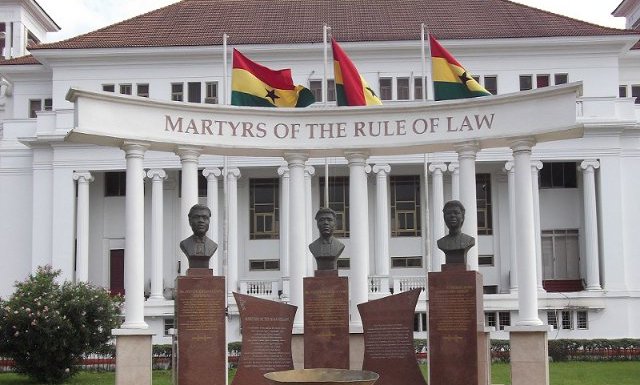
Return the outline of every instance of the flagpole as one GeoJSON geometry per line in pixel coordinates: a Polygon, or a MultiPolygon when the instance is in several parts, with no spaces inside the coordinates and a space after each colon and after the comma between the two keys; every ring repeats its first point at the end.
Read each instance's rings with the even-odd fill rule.
{"type": "MultiPolygon", "coordinates": [[[[428,154],[425,152],[423,165],[424,169],[424,184],[425,190],[424,194],[425,200],[425,222],[424,226],[425,232],[425,251],[427,271],[433,271],[433,267],[431,261],[431,252],[430,225],[429,194],[428,171],[428,154]]],[[[427,382],[430,383],[430,375],[431,371],[429,370],[427,373],[427,382]]],[[[427,360],[427,365],[430,365],[430,359],[431,355],[428,353],[427,360]]],[[[428,342],[427,348],[429,352],[431,351],[429,344],[432,339],[428,339],[427,344],[428,342]]]]}
{"type": "Polygon", "coordinates": [[[426,67],[425,44],[425,25],[423,22],[421,25],[421,53],[422,75],[422,100],[426,102],[426,89],[427,85],[426,78],[426,67]]]}
{"type": "MultiPolygon", "coordinates": [[[[324,59],[324,75],[322,87],[322,97],[324,102],[324,106],[327,107],[328,105],[328,33],[330,29],[325,23],[323,26],[323,37],[324,59]]],[[[325,174],[324,199],[324,207],[329,207],[329,162],[328,157],[325,157],[325,174]]]]}
{"type": "MultiPolygon", "coordinates": [[[[223,257],[222,264],[223,276],[228,278],[228,222],[229,212],[228,207],[229,203],[228,190],[228,159],[226,155],[223,158],[223,186],[224,202],[223,217],[223,257]]],[[[222,101],[224,105],[229,105],[228,90],[228,49],[227,45],[228,41],[228,35],[223,33],[223,96],[222,101]]],[[[228,350],[229,336],[228,323],[227,321],[225,337],[225,354],[227,366],[227,374],[229,370],[228,350]]],[[[225,292],[224,290],[226,312],[228,315],[228,308],[229,304],[228,297],[228,279],[225,279],[225,292]]],[[[225,384],[228,385],[228,376],[225,376],[225,384]]]]}
{"type": "Polygon", "coordinates": [[[222,100],[223,104],[227,105],[228,95],[227,97],[228,91],[228,62],[227,45],[228,35],[225,33],[223,33],[223,94],[224,96],[222,100]]]}
{"type": "MultiPolygon", "coordinates": [[[[429,94],[433,96],[433,100],[435,100],[435,96],[433,86],[434,83],[433,78],[433,62],[431,54],[430,36],[430,32],[427,28],[426,31],[426,37],[427,55],[426,54],[425,57],[425,61],[428,55],[429,61],[430,66],[427,66],[427,74],[428,78],[432,81],[427,82],[429,89],[429,94]]],[[[425,85],[425,91],[427,85],[425,85]]]]}

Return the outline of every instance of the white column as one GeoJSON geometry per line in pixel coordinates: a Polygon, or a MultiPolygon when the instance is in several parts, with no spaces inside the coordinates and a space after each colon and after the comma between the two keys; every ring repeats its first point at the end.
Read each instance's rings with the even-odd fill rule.
{"type": "Polygon", "coordinates": [[[5,59],[9,59],[13,57],[12,54],[11,50],[13,39],[11,24],[11,22],[6,22],[5,25],[5,29],[4,48],[3,55],[5,59]]]}
{"type": "Polygon", "coordinates": [[[515,325],[520,326],[532,326],[543,325],[538,316],[538,294],[536,280],[536,258],[534,213],[531,178],[531,148],[536,142],[532,139],[521,139],[510,143],[513,151],[515,172],[516,234],[518,281],[518,293],[519,319],[515,325]]]}
{"type": "Polygon", "coordinates": [[[209,268],[213,269],[213,275],[219,275],[219,262],[222,254],[222,248],[220,247],[219,236],[219,224],[218,220],[219,216],[219,209],[218,204],[219,200],[218,193],[218,177],[222,174],[219,168],[206,168],[201,172],[207,181],[207,205],[211,211],[211,214],[209,230],[207,236],[219,245],[218,251],[216,253],[209,261],[209,268]]]}
{"type": "Polygon", "coordinates": [[[508,174],[508,179],[509,211],[509,236],[510,268],[510,292],[515,294],[518,290],[517,273],[517,259],[516,236],[516,221],[515,174],[514,164],[512,160],[505,163],[505,169],[508,174]]]}
{"type": "MultiPolygon", "coordinates": [[[[181,206],[179,216],[181,223],[181,229],[180,240],[187,238],[193,234],[189,224],[188,213],[191,207],[198,203],[198,160],[200,153],[200,149],[193,147],[179,147],[176,152],[180,159],[182,168],[181,171],[181,206]]],[[[181,251],[181,269],[180,274],[185,274],[188,267],[188,259],[181,251]]]]}
{"type": "Polygon", "coordinates": [[[289,213],[290,196],[289,175],[289,170],[287,166],[282,166],[278,168],[278,173],[281,177],[280,204],[280,240],[280,268],[282,277],[288,279],[289,275],[289,213]]]}
{"type": "MultiPolygon", "coordinates": [[[[377,164],[373,166],[373,172],[377,174],[376,179],[376,217],[375,228],[376,232],[375,241],[375,267],[376,275],[384,277],[388,277],[390,273],[389,238],[390,234],[389,217],[388,177],[391,167],[387,164],[377,164]]],[[[388,288],[384,286],[383,291],[388,293],[388,288]]]]}
{"type": "Polygon", "coordinates": [[[542,283],[542,263],[541,240],[540,213],[539,184],[539,176],[538,178],[539,171],[543,166],[543,162],[535,160],[531,162],[531,168],[532,190],[534,213],[535,243],[536,251],[536,280],[538,291],[544,291],[542,283]]]}
{"type": "Polygon", "coordinates": [[[356,305],[367,302],[368,298],[369,249],[368,191],[367,192],[366,154],[356,152],[348,153],[344,154],[348,162],[349,169],[350,239],[350,247],[348,253],[350,260],[351,270],[350,279],[351,283],[350,287],[351,291],[350,296],[351,301],[350,308],[351,324],[357,327],[363,325],[356,305]]]}
{"type": "Polygon", "coordinates": [[[137,142],[125,142],[121,148],[125,151],[126,163],[126,187],[125,208],[126,212],[125,249],[124,266],[125,270],[124,285],[125,292],[124,313],[125,318],[121,328],[140,329],[149,328],[144,319],[144,184],[143,158],[148,145],[137,142]]]}
{"type": "Polygon", "coordinates": [[[587,285],[586,290],[601,290],[599,267],[599,251],[598,236],[597,213],[596,187],[595,184],[595,169],[599,168],[600,164],[596,159],[585,160],[579,165],[583,171],[584,214],[585,216],[585,235],[584,235],[586,250],[586,257],[587,285]]]}
{"type": "Polygon", "coordinates": [[[432,271],[441,271],[441,265],[445,263],[445,255],[437,246],[437,240],[441,238],[445,235],[445,227],[443,213],[442,211],[444,206],[443,176],[443,172],[447,170],[447,165],[441,162],[433,163],[429,166],[429,170],[432,174],[432,183],[433,189],[432,202],[433,204],[432,209],[434,221],[433,232],[432,254],[433,258],[432,267],[432,271]]]}
{"type": "MultiPolygon", "coordinates": [[[[313,236],[314,214],[312,211],[312,178],[315,173],[315,168],[312,166],[306,166],[304,170],[305,200],[305,237],[307,245],[314,241],[313,236]]],[[[307,276],[314,276],[314,267],[315,259],[307,246],[306,251],[306,256],[307,276]]]]}
{"type": "Polygon", "coordinates": [[[452,196],[452,200],[459,200],[460,195],[459,194],[459,163],[457,162],[450,162],[448,166],[448,170],[451,174],[452,196]]]}
{"type": "Polygon", "coordinates": [[[298,307],[295,317],[294,324],[294,328],[298,329],[303,327],[303,278],[306,272],[306,254],[307,246],[305,237],[300,236],[300,229],[305,229],[305,216],[299,214],[305,212],[305,199],[304,174],[305,163],[308,158],[307,154],[301,153],[285,153],[285,159],[288,164],[290,178],[289,225],[289,254],[290,278],[289,282],[290,292],[290,304],[298,307]]]}
{"type": "Polygon", "coordinates": [[[465,218],[461,232],[468,234],[476,239],[476,245],[471,248],[467,254],[467,263],[470,270],[478,270],[478,248],[477,244],[478,240],[477,221],[476,181],[476,169],[475,165],[476,159],[476,155],[479,149],[477,142],[468,142],[456,146],[456,152],[458,153],[460,178],[459,185],[459,194],[460,200],[465,208],[465,218]]]}
{"type": "Polygon", "coordinates": [[[77,217],[76,222],[76,282],[88,282],[89,248],[89,185],[95,178],[87,171],[80,171],[73,174],[73,179],[77,181],[77,208],[76,213],[77,217]]]}
{"type": "Polygon", "coordinates": [[[239,274],[238,233],[238,204],[237,181],[241,174],[239,168],[229,168],[227,173],[228,181],[228,192],[229,196],[228,201],[228,246],[227,277],[227,285],[228,295],[232,296],[232,291],[238,291],[239,286],[238,281],[239,274]]]}
{"type": "Polygon", "coordinates": [[[152,169],[147,172],[147,177],[151,179],[152,189],[151,206],[152,204],[151,213],[151,291],[149,300],[164,300],[163,289],[163,264],[164,260],[163,249],[163,245],[164,233],[163,229],[164,219],[163,204],[164,200],[163,191],[163,182],[167,177],[166,172],[162,169],[152,169]]]}

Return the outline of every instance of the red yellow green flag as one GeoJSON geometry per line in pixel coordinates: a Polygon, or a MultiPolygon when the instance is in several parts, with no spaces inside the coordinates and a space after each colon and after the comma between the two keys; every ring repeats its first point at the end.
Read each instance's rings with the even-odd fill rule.
{"type": "Polygon", "coordinates": [[[334,63],[334,72],[337,106],[353,106],[382,105],[381,101],[376,95],[374,91],[370,88],[365,80],[359,73],[355,66],[336,41],[332,38],[332,47],[334,63]]]}
{"type": "Polygon", "coordinates": [[[252,61],[235,49],[233,53],[232,86],[231,104],[237,106],[284,107],[306,107],[316,101],[310,90],[300,85],[294,85],[290,69],[273,70],[252,61]]]}
{"type": "Polygon", "coordinates": [[[434,85],[434,92],[435,100],[443,100],[469,98],[481,96],[491,95],[491,93],[484,89],[471,75],[433,36],[429,35],[432,63],[432,74],[434,85]]]}

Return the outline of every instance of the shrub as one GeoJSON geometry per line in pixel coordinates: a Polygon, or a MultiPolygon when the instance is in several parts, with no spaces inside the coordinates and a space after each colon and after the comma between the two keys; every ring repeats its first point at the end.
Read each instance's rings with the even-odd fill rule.
{"type": "Polygon", "coordinates": [[[63,382],[74,374],[83,355],[101,350],[111,337],[111,329],[119,327],[119,320],[121,297],[111,297],[106,289],[95,287],[86,283],[77,283],[65,282],[59,285],[56,280],[60,273],[48,266],[38,268],[37,272],[29,276],[25,281],[16,283],[14,293],[7,301],[0,299],[0,354],[10,357],[15,361],[16,371],[27,375],[37,381],[51,384],[63,382]]]}

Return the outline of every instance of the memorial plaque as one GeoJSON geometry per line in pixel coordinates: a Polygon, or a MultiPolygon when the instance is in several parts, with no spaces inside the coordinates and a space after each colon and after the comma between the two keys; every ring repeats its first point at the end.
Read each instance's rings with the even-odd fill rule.
{"type": "Polygon", "coordinates": [[[441,272],[428,272],[429,292],[429,343],[430,365],[430,385],[474,385],[479,384],[479,366],[478,333],[484,332],[484,321],[482,301],[482,277],[478,272],[452,268],[445,270],[446,264],[441,272]]]}
{"type": "Polygon", "coordinates": [[[415,289],[409,291],[360,304],[358,306],[364,329],[364,355],[363,370],[371,371],[379,374],[379,378],[375,385],[427,385],[419,368],[413,343],[414,317],[415,309],[421,289],[415,289]]]}
{"type": "Polygon", "coordinates": [[[177,375],[179,385],[225,385],[226,377],[225,296],[225,282],[224,277],[215,277],[211,275],[197,274],[193,275],[189,273],[203,273],[202,269],[187,272],[189,275],[177,277],[176,314],[176,322],[178,333],[178,352],[177,375]]]}
{"type": "Polygon", "coordinates": [[[233,292],[240,313],[242,338],[242,351],[236,374],[231,385],[269,385],[268,381],[264,377],[265,373],[277,371],[290,370],[294,369],[291,348],[292,328],[297,307],[290,305],[233,292]]]}
{"type": "Polygon", "coordinates": [[[308,369],[321,368],[349,369],[349,305],[348,281],[346,277],[324,276],[322,277],[307,277],[303,279],[304,297],[304,367],[308,369]]]}

